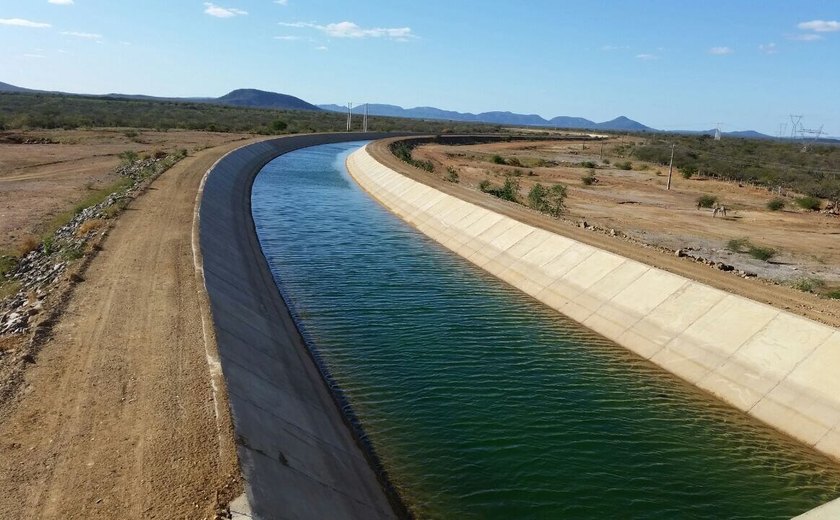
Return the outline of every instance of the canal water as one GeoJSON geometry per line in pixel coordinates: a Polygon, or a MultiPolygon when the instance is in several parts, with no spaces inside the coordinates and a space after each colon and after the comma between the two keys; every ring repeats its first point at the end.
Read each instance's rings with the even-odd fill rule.
{"type": "Polygon", "coordinates": [[[344,143],[299,150],[272,160],[256,178],[252,195],[253,214],[261,244],[276,281],[310,343],[315,346],[351,404],[394,483],[411,509],[421,518],[565,518],[680,519],[789,518],[840,495],[840,468],[827,460],[547,308],[454,255],[389,213],[354,183],[343,166],[347,153],[361,145],[344,143]]]}

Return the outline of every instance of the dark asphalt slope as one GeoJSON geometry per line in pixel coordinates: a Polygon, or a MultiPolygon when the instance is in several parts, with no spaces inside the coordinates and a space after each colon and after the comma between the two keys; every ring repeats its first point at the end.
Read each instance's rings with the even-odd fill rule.
{"type": "Polygon", "coordinates": [[[352,418],[342,415],[340,395],[330,390],[322,371],[310,353],[274,283],[259,244],[252,219],[250,198],[253,179],[263,166],[277,156],[301,148],[324,144],[387,137],[382,134],[351,133],[292,136],[256,143],[237,150],[224,157],[208,175],[200,205],[200,240],[206,284],[233,418],[240,463],[251,508],[258,518],[321,518],[374,519],[407,515],[379,468],[374,456],[363,442],[352,418]]]}

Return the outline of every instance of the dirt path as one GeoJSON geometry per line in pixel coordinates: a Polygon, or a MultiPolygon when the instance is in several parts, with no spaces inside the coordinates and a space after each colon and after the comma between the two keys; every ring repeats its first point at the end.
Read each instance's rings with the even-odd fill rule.
{"type": "Polygon", "coordinates": [[[380,162],[418,181],[472,203],[500,213],[530,225],[535,226],[614,253],[700,282],[736,294],[792,312],[834,327],[840,327],[840,300],[821,299],[814,295],[783,286],[771,284],[758,279],[745,279],[689,260],[664,253],[654,248],[645,248],[627,241],[600,233],[579,228],[572,223],[558,220],[536,212],[524,206],[502,200],[458,184],[447,182],[422,170],[412,167],[395,157],[388,149],[389,140],[374,142],[369,149],[372,155],[380,162]]]}
{"type": "Polygon", "coordinates": [[[41,350],[36,364],[27,371],[25,387],[18,399],[0,412],[0,518],[40,518],[73,519],[108,518],[212,518],[218,500],[226,501],[238,490],[238,470],[226,402],[215,408],[202,325],[208,311],[195,274],[191,241],[195,195],[205,171],[226,151],[242,145],[242,141],[204,150],[182,161],[153,183],[148,193],[137,199],[118,221],[74,293],[48,344],[41,350]]]}

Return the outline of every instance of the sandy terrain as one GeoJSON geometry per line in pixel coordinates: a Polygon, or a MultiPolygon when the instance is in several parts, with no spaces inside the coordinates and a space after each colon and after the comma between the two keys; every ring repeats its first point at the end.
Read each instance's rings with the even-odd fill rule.
{"type": "Polygon", "coordinates": [[[141,156],[159,151],[174,151],[184,149],[192,152],[247,137],[239,134],[180,131],[157,132],[120,129],[74,130],[14,131],[0,132],[0,255],[5,251],[14,252],[17,245],[27,235],[40,235],[47,223],[55,216],[68,210],[94,190],[109,186],[117,180],[113,170],[120,164],[119,154],[130,149],[141,156]]]}
{"type": "MultiPolygon", "coordinates": [[[[371,146],[371,152],[380,162],[438,189],[527,223],[743,296],[788,310],[836,327],[840,326],[840,300],[830,300],[758,278],[743,278],[645,244],[578,227],[580,219],[607,229],[615,229],[648,244],[659,243],[681,248],[692,247],[720,250],[729,238],[750,237],[756,244],[781,248],[780,264],[767,266],[767,271],[816,272],[827,280],[837,280],[840,255],[834,234],[840,231],[840,220],[832,216],[789,211],[774,213],[761,209],[770,197],[764,190],[709,180],[685,180],[675,175],[671,192],[664,190],[665,177],[657,175],[657,169],[667,174],[667,168],[650,167],[647,171],[596,169],[597,185],[582,187],[581,177],[588,169],[578,167],[522,168],[521,182],[523,198],[535,180],[565,182],[570,186],[566,218],[558,220],[521,205],[501,200],[478,190],[477,184],[487,177],[498,186],[503,183],[503,172],[517,169],[494,164],[488,160],[495,153],[507,158],[518,156],[524,161],[543,154],[560,163],[565,153],[574,162],[598,159],[599,143],[581,143],[502,143],[454,147],[435,145],[419,147],[414,152],[415,159],[429,159],[436,164],[435,173],[431,174],[400,161],[387,148],[387,140],[371,146]],[[724,203],[735,208],[727,219],[713,218],[709,210],[697,210],[695,200],[703,189],[719,193],[724,203]],[[447,164],[458,170],[459,184],[443,181],[447,164]],[[795,271],[785,262],[794,257],[802,267],[795,271]]],[[[739,259],[750,272],[762,266],[752,259],[739,259]]]]}
{"type": "MultiPolygon", "coordinates": [[[[213,518],[218,503],[225,503],[241,490],[230,421],[223,385],[214,393],[208,356],[216,355],[211,326],[207,339],[204,335],[209,318],[205,295],[196,278],[192,246],[194,203],[203,173],[225,152],[240,144],[230,143],[193,154],[165,173],[119,219],[86,272],[34,364],[26,371],[24,387],[15,400],[0,408],[0,513],[0,518],[49,518],[64,519],[117,518],[213,518]]],[[[106,164],[82,160],[94,169],[106,164]]],[[[57,184],[72,192],[72,181],[57,184]]]]}

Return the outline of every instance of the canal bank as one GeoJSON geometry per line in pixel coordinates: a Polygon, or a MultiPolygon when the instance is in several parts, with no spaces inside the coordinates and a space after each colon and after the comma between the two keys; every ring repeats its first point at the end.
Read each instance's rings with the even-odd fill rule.
{"type": "Polygon", "coordinates": [[[837,330],[778,309],[746,299],[534,227],[461,200],[406,177],[375,161],[366,150],[359,150],[348,158],[348,169],[356,181],[376,199],[419,230],[471,262],[558,311],[754,417],[836,459],[840,459],[840,380],[835,375],[840,360],[840,334],[837,330]]]}
{"type": "Polygon", "coordinates": [[[307,348],[275,286],[256,237],[251,212],[251,185],[260,168],[277,156],[301,148],[323,144],[385,137],[381,134],[324,134],[287,137],[261,142],[235,150],[221,159],[207,174],[199,211],[200,248],[203,259],[203,275],[210,302],[220,359],[229,398],[241,468],[250,505],[255,518],[395,518],[405,511],[359,434],[341,409],[345,404],[327,383],[325,373],[307,348]]]}

